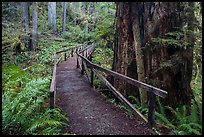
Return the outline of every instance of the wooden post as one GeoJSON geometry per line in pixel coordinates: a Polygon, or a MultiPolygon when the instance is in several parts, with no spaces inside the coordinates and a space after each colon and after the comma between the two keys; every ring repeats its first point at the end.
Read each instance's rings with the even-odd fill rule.
{"type": "Polygon", "coordinates": [[[94,73],[92,67],[91,70],[91,87],[95,86],[93,85],[94,79],[94,73]]]}
{"type": "Polygon", "coordinates": [[[77,56],[77,68],[79,68],[79,64],[78,55],[77,56]]]}
{"type": "Polygon", "coordinates": [[[90,59],[88,60],[92,62],[92,55],[90,55],[88,59],[90,59]]]}
{"type": "Polygon", "coordinates": [[[54,65],[56,62],[56,52],[54,52],[54,65]]]}
{"type": "Polygon", "coordinates": [[[65,51],[64,56],[65,62],[66,60],[66,53],[65,51]]]}
{"type": "Polygon", "coordinates": [[[75,46],[73,50],[74,54],[76,54],[76,50],[75,46]]]}
{"type": "Polygon", "coordinates": [[[71,53],[71,57],[73,57],[73,49],[72,47],[71,53]]]}
{"type": "Polygon", "coordinates": [[[148,111],[148,125],[151,129],[155,124],[155,94],[151,92],[149,92],[148,96],[149,94],[149,99],[148,108],[149,106],[148,111]]]}
{"type": "Polygon", "coordinates": [[[84,56],[84,50],[82,53],[82,56],[84,56]]]}
{"type": "Polygon", "coordinates": [[[81,74],[84,75],[84,69],[83,58],[82,60],[81,64],[82,62],[82,67],[81,74]]]}
{"type": "Polygon", "coordinates": [[[50,109],[54,109],[54,92],[52,92],[54,91],[50,92],[50,109]]]}

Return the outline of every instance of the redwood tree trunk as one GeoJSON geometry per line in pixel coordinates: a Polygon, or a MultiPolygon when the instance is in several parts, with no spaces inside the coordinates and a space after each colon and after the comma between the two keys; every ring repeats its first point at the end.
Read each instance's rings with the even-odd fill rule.
{"type": "MultiPolygon", "coordinates": [[[[128,76],[132,78],[137,79],[136,67],[135,51],[133,43],[133,37],[130,16],[131,11],[130,6],[131,4],[127,2],[120,2],[118,3],[117,4],[117,9],[116,29],[116,43],[114,49],[114,59],[113,70],[122,74],[128,76]]],[[[117,79],[114,79],[114,86],[125,96],[134,95],[138,96],[138,89],[135,87],[129,84],[125,83],[125,81],[121,81],[117,79]]]]}
{"type": "MultiPolygon", "coordinates": [[[[141,80],[145,77],[145,82],[162,89],[168,91],[168,96],[163,103],[165,103],[172,107],[176,107],[180,104],[185,104],[190,105],[192,92],[190,87],[190,83],[192,74],[192,52],[193,48],[187,48],[177,47],[173,45],[169,45],[162,43],[156,45],[152,42],[152,38],[158,38],[156,37],[164,38],[168,32],[177,30],[182,29],[185,24],[179,15],[184,14],[179,2],[136,2],[132,3],[126,2],[118,2],[117,5],[116,40],[116,43],[114,51],[114,55],[113,70],[125,75],[141,80]],[[161,67],[163,62],[167,62],[168,60],[172,65],[165,67],[161,67]],[[141,70],[142,63],[144,67],[144,70],[141,70]],[[135,55],[139,52],[139,56],[135,55]],[[137,60],[134,59],[137,57],[137,60]],[[139,51],[137,50],[142,49],[139,51]]],[[[114,83],[117,89],[121,92],[125,94],[130,90],[124,82],[115,80],[114,83]]],[[[136,93],[135,91],[132,91],[131,94],[136,93]]]]}

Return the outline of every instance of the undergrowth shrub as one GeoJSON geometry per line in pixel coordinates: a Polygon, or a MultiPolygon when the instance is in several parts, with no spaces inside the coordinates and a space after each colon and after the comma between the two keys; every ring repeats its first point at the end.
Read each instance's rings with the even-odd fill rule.
{"type": "Polygon", "coordinates": [[[49,105],[48,101],[48,93],[50,85],[50,81],[51,77],[41,72],[45,72],[46,67],[40,65],[35,66],[31,66],[22,70],[19,66],[2,66],[2,76],[3,80],[2,83],[3,87],[2,88],[3,92],[2,93],[2,133],[6,135],[18,135],[41,134],[59,134],[61,127],[67,125],[61,121],[64,119],[67,120],[66,116],[62,114],[60,109],[57,108],[52,110],[48,109],[49,105]]]}
{"type": "MultiPolygon", "coordinates": [[[[167,127],[171,130],[169,133],[171,135],[201,135],[202,133],[202,122],[201,117],[202,113],[200,112],[199,107],[193,99],[190,107],[185,106],[185,105],[178,107],[175,109],[172,108],[168,106],[162,106],[159,97],[156,97],[156,101],[158,109],[155,110],[155,118],[156,122],[161,124],[167,127]],[[170,112],[174,115],[170,118],[167,118],[167,114],[165,112],[166,109],[171,111],[170,112]],[[187,114],[187,110],[190,110],[190,114],[187,114]]],[[[138,110],[147,118],[148,112],[148,108],[142,108],[138,99],[134,96],[129,96],[128,98],[129,100],[133,100],[133,106],[138,110]]],[[[130,110],[124,106],[121,107],[124,108],[129,112],[130,110]]]]}
{"type": "Polygon", "coordinates": [[[99,65],[107,69],[111,69],[112,68],[113,52],[111,49],[107,48],[96,48],[94,51],[92,60],[93,62],[94,63],[99,65]]]}

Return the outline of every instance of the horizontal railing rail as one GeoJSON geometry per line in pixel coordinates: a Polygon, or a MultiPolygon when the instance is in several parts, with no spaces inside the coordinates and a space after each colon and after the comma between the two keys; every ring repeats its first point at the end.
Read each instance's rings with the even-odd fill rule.
{"type": "Polygon", "coordinates": [[[50,109],[53,109],[55,106],[56,88],[56,76],[57,66],[60,62],[63,57],[64,54],[64,59],[66,62],[67,58],[72,57],[78,52],[83,50],[87,48],[88,45],[83,45],[81,46],[77,46],[65,49],[66,50],[62,50],[60,51],[54,52],[54,65],[52,73],[52,78],[50,88],[50,109]]]}
{"type": "Polygon", "coordinates": [[[91,62],[89,58],[93,51],[93,49],[91,49],[91,54],[87,55],[86,56],[87,52],[86,51],[92,47],[87,47],[87,48],[79,52],[77,52],[77,68],[80,68],[83,75],[86,73],[88,80],[89,81],[91,86],[93,87],[94,75],[94,74],[111,90],[116,97],[132,109],[134,114],[139,116],[140,119],[144,121],[151,127],[153,127],[155,124],[155,97],[156,95],[162,98],[166,98],[167,94],[167,92],[163,90],[150,85],[145,83],[131,78],[111,70],[107,69],[104,68],[98,65],[91,62]],[[145,89],[144,93],[146,91],[147,91],[149,96],[148,101],[149,99],[148,106],[148,119],[145,118],[129,101],[118,91],[115,88],[105,77],[101,75],[98,71],[100,71],[110,75],[114,77],[124,81],[134,86],[145,89]],[[88,72],[88,68],[90,69],[90,73],[88,72]]]}

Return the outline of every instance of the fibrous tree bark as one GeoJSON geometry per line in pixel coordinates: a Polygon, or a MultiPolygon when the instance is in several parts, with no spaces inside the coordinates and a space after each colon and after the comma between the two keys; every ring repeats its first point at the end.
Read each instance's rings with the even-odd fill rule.
{"type": "Polygon", "coordinates": [[[29,29],[29,16],[30,18],[29,13],[29,3],[27,2],[21,2],[22,14],[22,21],[24,33],[24,39],[23,37],[25,47],[29,48],[30,47],[29,40],[30,42],[29,29]]]}
{"type": "MultiPolygon", "coordinates": [[[[126,2],[120,2],[115,4],[117,4],[116,10],[117,14],[116,25],[116,43],[114,47],[114,55],[113,70],[122,74],[128,76],[132,78],[137,79],[136,66],[135,48],[133,44],[133,38],[132,29],[131,25],[132,25],[130,18],[132,17],[130,15],[131,11],[130,7],[130,3],[126,2]]],[[[135,95],[138,96],[138,89],[135,87],[126,83],[124,82],[126,81],[119,81],[119,80],[115,78],[114,81],[114,86],[125,96],[131,95],[135,95]]]]}
{"type": "MultiPolygon", "coordinates": [[[[156,38],[162,39],[163,38],[169,38],[171,42],[179,41],[174,37],[170,39],[167,34],[171,32],[182,30],[185,24],[180,15],[185,14],[179,2],[136,2],[132,3],[124,2],[117,2],[117,6],[116,38],[116,43],[114,51],[114,55],[113,70],[128,76],[128,72],[132,78],[134,73],[134,78],[167,91],[168,95],[164,102],[166,104],[172,107],[176,107],[180,104],[190,105],[192,96],[192,91],[190,87],[190,83],[192,74],[192,54],[193,48],[189,47],[185,48],[185,43],[178,46],[171,43],[164,43],[162,42],[155,44],[153,40],[156,38]]],[[[114,83],[118,90],[123,93],[130,91],[129,88],[123,82],[115,80],[114,83]]],[[[144,101],[147,98],[142,95],[140,99],[144,101]]],[[[189,21],[189,27],[191,26],[189,21]]],[[[193,36],[192,34],[187,36],[193,36]]],[[[141,94],[144,91],[140,91],[141,94]]]]}
{"type": "MultiPolygon", "coordinates": [[[[144,33],[141,33],[141,32],[143,26],[139,25],[142,24],[144,22],[143,17],[144,16],[139,9],[139,7],[143,7],[143,5],[141,5],[145,3],[137,3],[135,4],[137,5],[133,4],[131,9],[132,9],[131,15],[133,35],[134,39],[134,43],[133,43],[135,51],[137,67],[137,69],[136,71],[138,75],[138,80],[142,82],[146,82],[145,79],[144,59],[143,57],[144,57],[143,49],[144,47],[143,41],[142,41],[144,37],[144,33]]],[[[147,101],[147,93],[144,89],[140,88],[139,89],[141,105],[142,108],[145,108],[147,101]]],[[[144,10],[143,8],[142,10],[144,10]]]]}
{"type": "Polygon", "coordinates": [[[54,31],[52,32],[56,32],[56,2],[48,2],[48,27],[52,30],[54,31]]]}
{"type": "Polygon", "coordinates": [[[31,50],[35,50],[37,45],[37,41],[38,27],[38,21],[37,6],[37,2],[33,2],[32,5],[32,37],[31,46],[31,50]]]}

